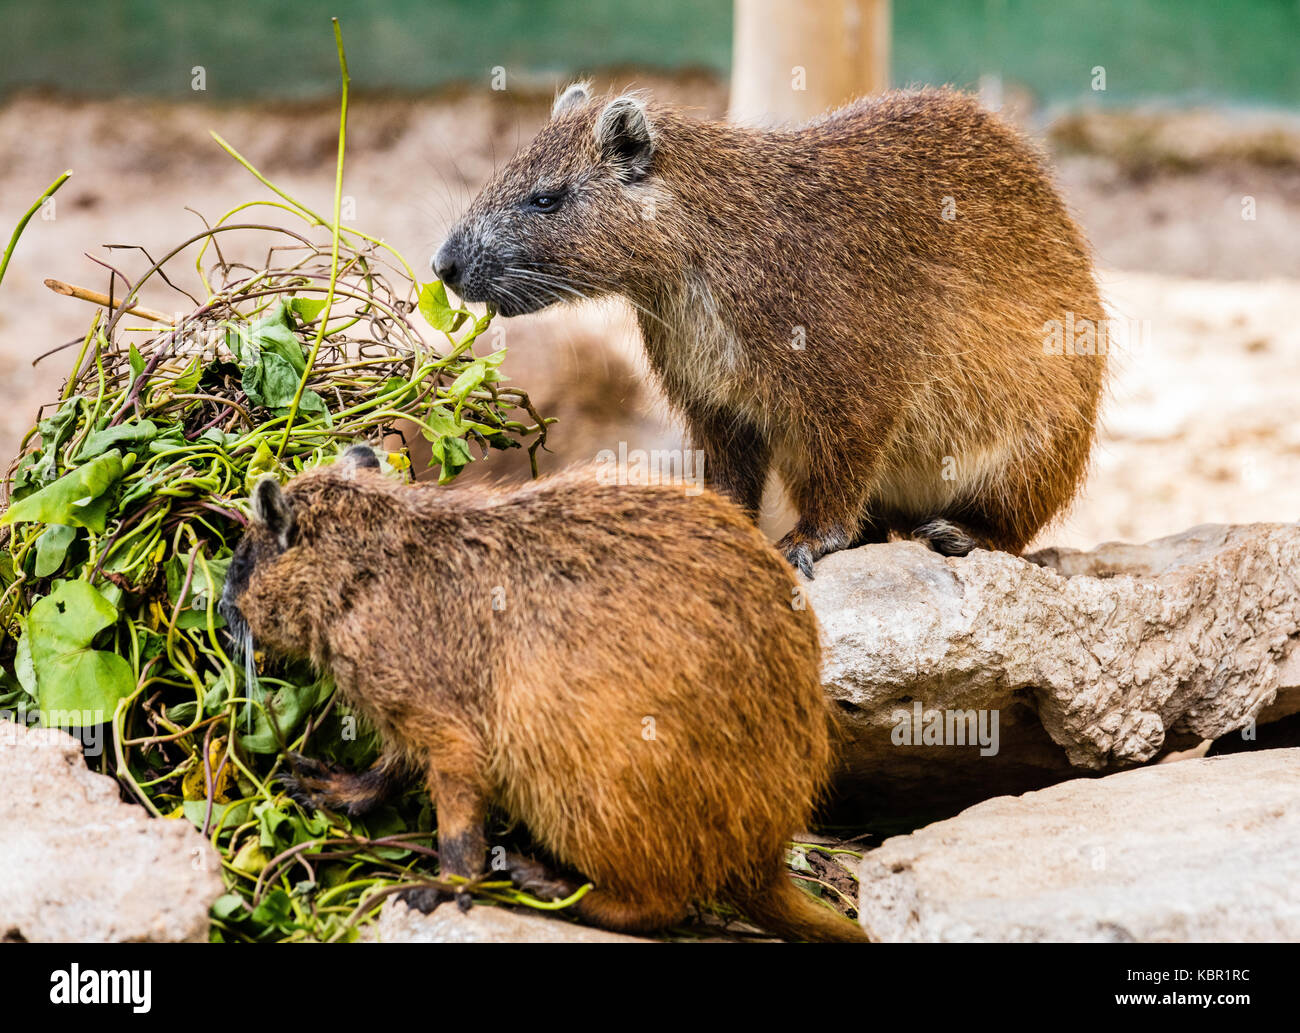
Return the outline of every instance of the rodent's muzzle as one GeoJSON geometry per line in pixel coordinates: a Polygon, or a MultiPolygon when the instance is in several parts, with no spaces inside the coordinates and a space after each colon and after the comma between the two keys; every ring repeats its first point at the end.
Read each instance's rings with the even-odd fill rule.
{"type": "Polygon", "coordinates": [[[461,281],[464,265],[457,239],[453,236],[447,239],[432,258],[430,264],[433,272],[444,285],[460,292],[461,281]]]}
{"type": "Polygon", "coordinates": [[[246,618],[238,605],[238,599],[248,587],[252,571],[252,564],[246,543],[241,541],[232,558],[217,608],[219,613],[226,622],[228,633],[232,643],[238,649],[246,645],[250,636],[249,626],[246,618]]]}
{"type": "Polygon", "coordinates": [[[560,297],[553,292],[549,295],[536,289],[535,277],[522,277],[503,262],[509,261],[468,240],[466,232],[458,228],[444,242],[430,261],[431,268],[440,281],[467,302],[485,302],[493,304],[501,315],[508,317],[537,311],[560,297]]]}

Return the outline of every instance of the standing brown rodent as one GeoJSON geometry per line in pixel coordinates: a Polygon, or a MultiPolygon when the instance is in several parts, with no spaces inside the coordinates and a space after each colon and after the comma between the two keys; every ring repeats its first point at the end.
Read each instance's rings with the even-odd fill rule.
{"type": "MultiPolygon", "coordinates": [[[[603,487],[582,470],[506,491],[474,487],[453,493],[396,483],[376,471],[373,452],[353,448],[337,464],[298,476],[283,492],[272,478],[256,485],[253,522],[232,560],[222,607],[237,634],[245,622],[260,646],[331,671],[342,694],[372,721],[385,743],[385,759],[364,775],[308,773],[298,786],[322,805],[357,812],[377,803],[401,770],[422,772],[436,805],[441,872],[473,878],[485,868],[484,820],[490,805],[523,824],[552,858],[595,883],[576,910],[598,925],[625,931],[661,930],[682,918],[690,901],[727,900],[782,937],[816,940],[864,940],[859,927],[802,893],[784,872],[784,844],[807,822],[830,765],[829,719],[820,687],[818,634],[813,613],[800,607],[793,574],[740,511],[714,494],[687,497],[680,487],[603,487]]],[[[536,880],[536,865],[514,862],[513,876],[536,880]]]]}
{"type": "Polygon", "coordinates": [[[779,547],[808,575],[816,557],[845,547],[909,533],[954,556],[979,546],[1018,551],[1073,497],[1086,468],[1104,370],[1104,317],[1085,244],[1027,142],[968,96],[949,91],[896,92],[856,103],[796,130],[764,131],[705,121],[631,95],[594,101],[580,83],[558,97],[548,126],[493,177],[435,256],[434,271],[466,300],[492,302],[506,316],[576,297],[622,294],[635,305],[650,363],[704,455],[712,484],[754,514],[771,465],[781,473],[800,517],[779,547]]]}

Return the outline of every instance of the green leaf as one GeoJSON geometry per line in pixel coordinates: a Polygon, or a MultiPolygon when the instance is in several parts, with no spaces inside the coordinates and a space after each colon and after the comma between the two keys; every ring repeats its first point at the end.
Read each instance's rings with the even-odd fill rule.
{"type": "MultiPolygon", "coordinates": [[[[359,827],[370,839],[377,839],[409,831],[409,827],[393,804],[384,804],[369,812],[362,818],[353,820],[354,829],[359,827]]],[[[377,856],[392,860],[400,859],[410,855],[409,849],[390,846],[372,848],[377,856]]]]}
{"type": "Polygon", "coordinates": [[[305,297],[292,297],[288,303],[288,307],[299,317],[303,324],[308,324],[314,322],[324,309],[326,304],[326,299],[313,299],[305,297]]]}
{"type": "Polygon", "coordinates": [[[438,480],[438,484],[446,484],[455,478],[459,473],[473,458],[465,441],[460,438],[447,436],[431,442],[431,466],[435,463],[440,464],[441,468],[438,480]]]}
{"type": "Polygon", "coordinates": [[[445,333],[450,333],[459,327],[466,317],[464,310],[454,309],[450,305],[444,285],[439,281],[421,285],[418,301],[419,311],[430,325],[435,329],[445,333]]]}
{"type": "Polygon", "coordinates": [[[306,359],[303,345],[296,334],[289,314],[290,310],[281,299],[267,314],[248,328],[247,335],[255,354],[250,353],[249,364],[255,363],[259,358],[268,354],[277,355],[291,366],[300,377],[306,368],[306,359]]]}
{"type": "Polygon", "coordinates": [[[277,928],[291,925],[292,911],[291,900],[287,892],[282,889],[277,888],[266,895],[254,910],[251,917],[254,922],[277,928]]]}
{"type": "Polygon", "coordinates": [[[235,921],[244,917],[248,913],[243,906],[242,899],[238,894],[232,893],[220,895],[213,903],[210,910],[212,916],[216,919],[224,921],[235,921]]]}
{"type": "Polygon", "coordinates": [[[200,437],[199,440],[208,442],[222,449],[230,449],[241,439],[241,435],[234,433],[228,433],[217,427],[208,428],[200,437]]]}
{"type": "Polygon", "coordinates": [[[400,393],[394,394],[388,404],[393,407],[401,406],[413,399],[416,394],[416,389],[407,379],[400,377],[391,377],[386,379],[375,394],[387,395],[400,389],[400,393]]]}
{"type": "Polygon", "coordinates": [[[84,461],[104,453],[110,448],[120,446],[127,451],[132,451],[137,446],[146,445],[158,436],[159,429],[151,420],[132,421],[93,432],[87,438],[78,455],[78,461],[84,461]]]}
{"type": "Polygon", "coordinates": [[[287,360],[277,354],[263,353],[258,362],[246,369],[242,378],[242,387],[253,405],[273,409],[290,405],[298,387],[300,374],[287,360]]]}
{"type": "Polygon", "coordinates": [[[122,457],[120,451],[112,450],[73,470],[48,486],[14,503],[0,520],[0,525],[27,522],[68,525],[87,528],[97,534],[104,533],[109,500],[108,493],[123,476],[122,457]]]}
{"type": "Polygon", "coordinates": [[[256,806],[254,811],[259,823],[259,842],[262,847],[276,848],[278,839],[284,840],[284,846],[293,845],[293,824],[288,815],[277,809],[273,803],[265,802],[256,806]]]}
{"type": "Polygon", "coordinates": [[[254,365],[260,357],[260,350],[253,343],[247,329],[243,325],[231,323],[227,324],[226,343],[227,347],[234,356],[238,365],[242,368],[254,365]]]}
{"type": "MultiPolygon", "coordinates": [[[[305,684],[282,684],[263,701],[262,707],[247,706],[253,709],[252,730],[239,736],[239,743],[251,753],[270,754],[279,752],[282,742],[290,742],[297,729],[316,705],[321,686],[319,682],[305,684]],[[271,725],[267,713],[274,715],[275,729],[271,725]]],[[[240,727],[247,727],[246,721],[241,717],[240,727]]]]}
{"type": "Polygon", "coordinates": [[[56,478],[56,465],[63,444],[73,435],[84,401],[79,395],[63,404],[55,414],[39,422],[37,428],[41,438],[42,446],[39,461],[34,455],[30,464],[20,465],[15,477],[13,497],[17,499],[23,497],[38,484],[50,482],[56,478]]]}
{"type": "Polygon", "coordinates": [[[113,713],[118,700],[130,694],[135,688],[135,677],[130,664],[120,655],[90,648],[95,635],[117,623],[118,612],[95,588],[83,581],[66,581],[32,606],[24,638],[30,640],[30,654],[36,682],[36,697],[44,711],[67,711],[74,727],[84,713],[97,716],[88,718],[91,723],[100,723],[113,713]]]}
{"type": "Polygon", "coordinates": [[[160,430],[158,436],[147,442],[147,451],[151,454],[160,454],[185,447],[189,444],[184,437],[184,431],[179,425],[166,430],[160,430]]]}
{"type": "Polygon", "coordinates": [[[450,414],[440,405],[433,405],[422,419],[425,424],[424,435],[431,443],[430,467],[436,464],[442,466],[438,482],[443,485],[454,479],[461,469],[473,460],[468,446],[463,439],[468,432],[478,429],[480,425],[462,420],[458,415],[450,414]]]}
{"type": "MultiPolygon", "coordinates": [[[[176,625],[183,630],[207,626],[207,611],[210,601],[219,600],[224,587],[226,574],[231,561],[229,557],[207,561],[208,574],[204,573],[203,565],[196,561],[188,590],[182,600],[181,595],[192,550],[183,554],[173,555],[164,565],[169,603],[169,613],[180,602],[180,610],[176,625]]],[[[214,627],[225,627],[225,620],[218,614],[214,612],[214,627]]]]}
{"type": "Polygon", "coordinates": [[[23,689],[35,700],[37,694],[37,685],[31,650],[31,637],[24,631],[17,642],[14,665],[16,677],[23,689]]]}
{"type": "Polygon", "coordinates": [[[195,721],[198,710],[198,703],[193,700],[188,700],[166,708],[167,719],[181,726],[188,726],[195,721]]]}
{"type": "MultiPolygon", "coordinates": [[[[19,683],[16,676],[0,668],[0,712],[7,711],[12,711],[19,707],[30,710],[36,708],[35,700],[19,683]]],[[[0,719],[4,719],[1,713],[0,719]]]]}
{"type": "Polygon", "coordinates": [[[39,536],[36,549],[35,570],[36,577],[47,577],[58,571],[63,564],[69,549],[75,540],[77,532],[76,528],[67,525],[52,524],[39,536]]]}
{"type": "Polygon", "coordinates": [[[504,349],[490,355],[473,359],[458,376],[449,389],[450,396],[454,398],[459,406],[470,393],[480,388],[484,383],[498,382],[501,378],[498,368],[505,356],[504,349]]]}
{"type": "Polygon", "coordinates": [[[176,377],[171,385],[171,394],[190,394],[196,392],[202,375],[202,369],[198,358],[196,357],[183,373],[176,377]]]}
{"type": "Polygon", "coordinates": [[[203,699],[203,711],[206,716],[211,716],[225,709],[228,702],[234,694],[232,690],[234,683],[233,671],[228,667],[223,667],[221,673],[212,679],[211,683],[205,691],[203,699]]]}
{"type": "Polygon", "coordinates": [[[256,484],[265,474],[274,474],[279,479],[281,475],[281,467],[265,440],[259,440],[258,445],[250,462],[245,479],[245,490],[251,495],[256,484]]]}
{"type": "MultiPolygon", "coordinates": [[[[250,801],[241,801],[235,804],[214,802],[212,806],[210,832],[215,829],[236,827],[244,822],[250,809],[250,801]]],[[[181,801],[184,815],[196,828],[202,829],[207,811],[207,799],[181,801]]]]}
{"type": "Polygon", "coordinates": [[[328,416],[328,410],[325,401],[319,394],[312,390],[308,389],[303,394],[299,404],[299,412],[318,412],[328,416]]]}
{"type": "Polygon", "coordinates": [[[128,359],[132,374],[133,379],[139,377],[142,373],[145,367],[145,361],[135,344],[131,343],[129,347],[128,359]]]}
{"type": "Polygon", "coordinates": [[[251,331],[254,341],[260,349],[263,359],[272,354],[282,359],[300,376],[306,370],[306,357],[301,343],[293,330],[281,322],[257,324],[251,331]]]}

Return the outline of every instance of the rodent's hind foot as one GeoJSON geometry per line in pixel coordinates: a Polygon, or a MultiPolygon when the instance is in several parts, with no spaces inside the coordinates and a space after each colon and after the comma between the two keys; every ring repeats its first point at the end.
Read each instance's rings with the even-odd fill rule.
{"type": "Polygon", "coordinates": [[[573,894],[579,888],[577,884],[552,872],[545,864],[518,854],[506,854],[506,869],[515,888],[544,900],[561,900],[573,894]]]}
{"type": "Polygon", "coordinates": [[[849,536],[842,525],[837,524],[823,530],[818,530],[801,519],[790,532],[785,535],[777,545],[791,566],[810,580],[814,579],[813,565],[815,561],[826,555],[843,549],[849,545],[849,536]]]}
{"type": "Polygon", "coordinates": [[[974,548],[989,547],[983,540],[961,524],[943,518],[937,518],[926,522],[913,530],[911,538],[929,545],[934,551],[942,555],[956,557],[967,556],[974,548]]]}

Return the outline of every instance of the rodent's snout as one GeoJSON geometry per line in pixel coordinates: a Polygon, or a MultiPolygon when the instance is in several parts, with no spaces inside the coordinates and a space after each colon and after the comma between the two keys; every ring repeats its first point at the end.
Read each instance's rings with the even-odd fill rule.
{"type": "Polygon", "coordinates": [[[458,239],[454,234],[443,243],[431,260],[432,271],[444,285],[456,289],[461,286],[461,279],[464,269],[464,264],[458,239]]]}
{"type": "Polygon", "coordinates": [[[437,278],[464,302],[493,304],[501,316],[508,317],[536,311],[563,296],[555,289],[541,289],[537,284],[555,276],[538,271],[535,261],[512,240],[504,240],[478,223],[468,223],[455,227],[431,259],[430,265],[437,278]],[[515,268],[513,264],[522,264],[522,268],[515,268]]]}
{"type": "Polygon", "coordinates": [[[218,605],[218,611],[226,622],[231,639],[237,644],[243,641],[248,633],[248,623],[238,604],[238,599],[249,586],[253,565],[246,541],[242,541],[236,549],[226,573],[225,583],[218,605]]]}

